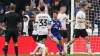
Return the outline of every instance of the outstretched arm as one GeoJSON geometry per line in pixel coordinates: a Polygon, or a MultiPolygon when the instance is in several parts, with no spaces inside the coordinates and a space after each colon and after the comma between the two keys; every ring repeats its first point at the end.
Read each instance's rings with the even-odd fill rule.
{"type": "Polygon", "coordinates": [[[7,29],[5,28],[1,26],[0,25],[0,29],[5,30],[7,29]]]}

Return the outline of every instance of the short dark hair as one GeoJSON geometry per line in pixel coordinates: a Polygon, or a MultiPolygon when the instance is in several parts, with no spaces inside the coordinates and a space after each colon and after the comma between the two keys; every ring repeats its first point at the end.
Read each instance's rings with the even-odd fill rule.
{"type": "Polygon", "coordinates": [[[11,10],[15,10],[16,9],[16,5],[14,4],[10,4],[9,9],[11,10]]]}
{"type": "Polygon", "coordinates": [[[40,7],[40,11],[44,11],[45,10],[45,6],[41,5],[40,7]]]}
{"type": "Polygon", "coordinates": [[[66,6],[62,5],[60,8],[65,7],[63,8],[68,8],[66,6]]]}
{"type": "Polygon", "coordinates": [[[58,15],[58,11],[56,10],[54,10],[53,13],[57,13],[58,15]]]}
{"type": "Polygon", "coordinates": [[[82,6],[81,7],[83,8],[88,5],[84,3],[80,5],[82,6]]]}

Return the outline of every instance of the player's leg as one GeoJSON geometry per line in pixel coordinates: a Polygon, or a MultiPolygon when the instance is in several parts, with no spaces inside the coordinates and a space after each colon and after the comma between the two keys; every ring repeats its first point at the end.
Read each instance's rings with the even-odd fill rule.
{"type": "Polygon", "coordinates": [[[38,45],[42,50],[42,56],[46,56],[46,45],[45,47],[47,35],[41,35],[39,36],[38,37],[38,43],[39,41],[38,45]]]}
{"type": "Polygon", "coordinates": [[[11,33],[7,31],[6,30],[5,37],[5,45],[3,49],[4,53],[4,56],[7,56],[8,49],[8,45],[11,38],[11,33]]]}
{"type": "Polygon", "coordinates": [[[64,34],[62,34],[64,41],[64,51],[67,55],[67,48],[68,38],[67,34],[68,36],[67,31],[68,30],[64,30],[62,33],[64,34]]]}
{"type": "Polygon", "coordinates": [[[76,39],[77,37],[78,39],[81,33],[80,34],[80,30],[76,29],[75,28],[72,40],[67,44],[67,50],[76,39]]]}
{"type": "Polygon", "coordinates": [[[42,56],[46,56],[46,48],[45,44],[42,44],[41,47],[42,56]]]}
{"type": "Polygon", "coordinates": [[[89,37],[84,37],[85,41],[86,39],[86,44],[88,51],[89,54],[92,54],[90,43],[89,39],[87,38],[89,37]]]}
{"type": "MultiPolygon", "coordinates": [[[[35,55],[38,50],[40,49],[38,45],[38,42],[37,45],[34,51],[29,53],[31,54],[29,55],[35,55]]],[[[33,40],[34,40],[36,43],[38,39],[38,35],[32,35],[33,40]]]]}
{"type": "Polygon", "coordinates": [[[32,35],[33,40],[36,42],[37,42],[38,36],[36,35],[32,35]]]}
{"type": "Polygon", "coordinates": [[[39,45],[37,45],[34,51],[29,54],[32,55],[36,55],[36,51],[37,53],[40,48],[39,45]]]}
{"type": "Polygon", "coordinates": [[[43,39],[44,45],[42,49],[42,54],[43,52],[42,56],[46,56],[46,44],[45,46],[46,43],[47,35],[42,36],[45,37],[43,39]]]}
{"type": "Polygon", "coordinates": [[[18,43],[17,45],[18,39],[18,33],[19,32],[16,31],[12,32],[12,35],[14,44],[14,48],[16,56],[18,56],[18,43]]]}
{"type": "Polygon", "coordinates": [[[85,29],[81,31],[82,33],[82,35],[81,35],[86,41],[86,46],[88,50],[88,53],[91,54],[92,54],[90,44],[89,38],[87,37],[88,35],[85,29]]]}
{"type": "Polygon", "coordinates": [[[62,52],[62,46],[59,41],[56,37],[53,37],[52,39],[56,44],[60,52],[62,52]]]}
{"type": "MultiPolygon", "coordinates": [[[[61,46],[61,50],[64,50],[63,49],[63,45],[62,44],[63,38],[62,40],[61,35],[58,35],[56,36],[58,41],[59,41],[59,43],[61,46]]],[[[65,56],[65,52],[64,54],[62,51],[60,51],[60,55],[65,56]]]]}

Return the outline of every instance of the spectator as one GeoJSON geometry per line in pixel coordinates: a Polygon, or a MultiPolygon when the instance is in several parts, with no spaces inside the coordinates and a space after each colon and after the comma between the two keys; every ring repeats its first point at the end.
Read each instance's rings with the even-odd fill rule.
{"type": "Polygon", "coordinates": [[[35,0],[36,8],[37,8],[39,4],[39,0],[35,0]]]}
{"type": "Polygon", "coordinates": [[[25,10],[25,8],[26,2],[25,4],[26,0],[12,0],[13,2],[16,6],[16,12],[19,13],[22,11],[20,10],[25,10]]]}
{"type": "Polygon", "coordinates": [[[71,12],[71,0],[60,0],[60,4],[63,6],[66,6],[67,8],[66,14],[67,13],[71,14],[68,12],[71,12]]]}
{"type": "Polygon", "coordinates": [[[29,21],[28,26],[28,32],[29,36],[32,36],[32,33],[34,29],[32,28],[35,26],[33,26],[35,23],[35,15],[33,15],[31,20],[29,21]]]}
{"type": "Polygon", "coordinates": [[[45,11],[44,12],[48,14],[48,6],[43,2],[45,1],[41,0],[39,2],[39,4],[37,8],[39,11],[40,9],[41,4],[42,5],[45,6],[45,11]]]}
{"type": "Polygon", "coordinates": [[[31,13],[30,8],[29,6],[26,6],[25,11],[25,15],[28,15],[31,19],[32,15],[32,11],[31,13]]]}
{"type": "Polygon", "coordinates": [[[22,35],[28,36],[28,29],[29,17],[30,16],[26,15],[23,17],[23,31],[22,35]]]}
{"type": "Polygon", "coordinates": [[[50,6],[51,6],[54,1],[52,0],[44,0],[44,3],[50,6]]]}
{"type": "Polygon", "coordinates": [[[35,3],[32,3],[30,6],[30,11],[33,13],[31,14],[36,14],[37,9],[35,3]]]}
{"type": "MultiPolygon", "coordinates": [[[[0,9],[0,26],[1,26],[5,27],[2,25],[3,21],[4,11],[1,7],[0,9]]],[[[3,32],[0,28],[0,34],[1,36],[4,32],[4,30],[3,32]]]]}
{"type": "Polygon", "coordinates": [[[0,23],[4,22],[3,21],[4,11],[1,7],[0,9],[0,23]]]}
{"type": "Polygon", "coordinates": [[[75,2],[74,10],[75,12],[75,16],[80,9],[81,9],[80,4],[79,2],[75,2]]]}
{"type": "Polygon", "coordinates": [[[52,10],[60,10],[60,6],[61,6],[59,2],[59,0],[55,0],[53,5],[52,6],[52,10]]]}
{"type": "Polygon", "coordinates": [[[60,10],[60,6],[61,6],[59,2],[59,0],[55,0],[54,3],[53,5],[52,3],[52,6],[50,10],[50,15],[52,15],[53,10],[58,10],[59,11],[60,10]]]}
{"type": "Polygon", "coordinates": [[[0,8],[3,8],[4,11],[7,11],[8,7],[9,4],[10,6],[10,0],[0,0],[0,8]]]}

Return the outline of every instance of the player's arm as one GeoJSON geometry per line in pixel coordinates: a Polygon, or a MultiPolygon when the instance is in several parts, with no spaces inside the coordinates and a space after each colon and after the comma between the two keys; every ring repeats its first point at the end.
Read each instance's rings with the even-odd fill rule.
{"type": "Polygon", "coordinates": [[[88,23],[91,21],[84,19],[80,19],[79,16],[76,20],[81,23],[85,22],[88,23]]]}
{"type": "Polygon", "coordinates": [[[50,16],[48,14],[48,33],[52,36],[53,36],[51,32],[52,22],[52,20],[50,16]]]}
{"type": "Polygon", "coordinates": [[[70,23],[76,21],[75,17],[73,20],[69,19],[70,16],[68,15],[67,17],[67,14],[65,18],[67,22],[65,23],[69,22],[70,23]]]}
{"type": "Polygon", "coordinates": [[[48,24],[48,32],[50,36],[53,36],[52,32],[51,34],[51,29],[52,25],[50,21],[48,24]]]}
{"type": "Polygon", "coordinates": [[[0,25],[0,29],[5,30],[6,30],[6,28],[1,26],[0,25]]]}
{"type": "Polygon", "coordinates": [[[18,30],[19,28],[18,33],[21,34],[22,30],[22,20],[20,16],[18,15],[17,21],[18,23],[18,30]]]}
{"type": "Polygon", "coordinates": [[[60,30],[64,30],[64,28],[62,26],[60,20],[59,22],[59,26],[60,30]]]}
{"type": "Polygon", "coordinates": [[[48,32],[50,36],[53,36],[52,32],[51,34],[51,29],[48,25],[48,32]]]}
{"type": "Polygon", "coordinates": [[[60,29],[63,30],[65,29],[61,26],[60,29]]]}

